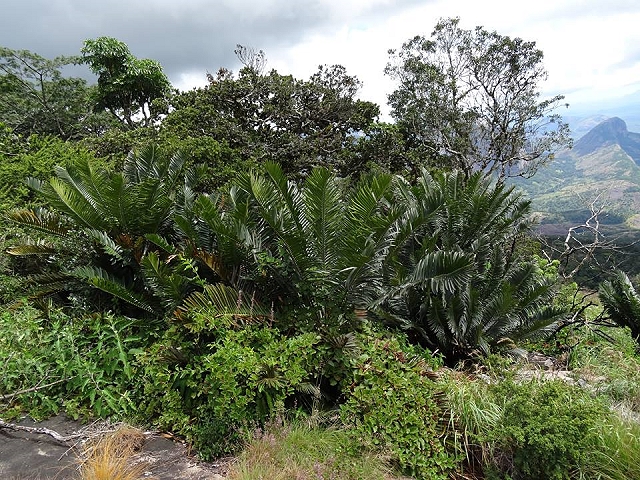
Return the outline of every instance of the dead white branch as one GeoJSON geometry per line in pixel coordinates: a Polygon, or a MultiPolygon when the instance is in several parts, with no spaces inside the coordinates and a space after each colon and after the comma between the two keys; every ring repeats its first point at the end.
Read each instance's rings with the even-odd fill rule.
{"type": "Polygon", "coordinates": [[[86,434],[80,433],[76,433],[69,435],[65,436],[53,430],[43,427],[32,427],[26,426],[10,423],[0,420],[0,429],[6,429],[14,431],[21,431],[33,434],[42,434],[50,436],[56,440],[62,443],[66,443],[72,440],[83,437],[86,434]]]}

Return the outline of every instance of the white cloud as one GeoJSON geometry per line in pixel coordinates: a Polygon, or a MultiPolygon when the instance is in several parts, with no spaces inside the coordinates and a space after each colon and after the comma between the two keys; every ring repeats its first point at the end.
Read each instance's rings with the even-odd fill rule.
{"type": "Polygon", "coordinates": [[[516,2],[504,0],[478,1],[473,0],[457,1],[444,0],[409,6],[385,17],[376,17],[364,24],[356,15],[364,10],[364,2],[356,2],[330,27],[308,36],[296,44],[268,54],[270,65],[282,71],[305,77],[312,73],[319,63],[342,63],[349,72],[358,76],[365,83],[361,97],[380,103],[385,111],[386,95],[392,90],[392,82],[384,77],[383,70],[388,58],[387,49],[400,47],[402,43],[416,34],[429,35],[436,22],[441,18],[460,16],[463,28],[471,28],[480,25],[503,34],[535,42],[545,55],[544,65],[549,73],[548,81],[541,86],[544,95],[565,94],[568,102],[579,107],[583,104],[622,96],[640,89],[640,64],[630,57],[640,43],[640,2],[612,2],[610,9],[604,9],[599,1],[562,1],[516,2]]]}
{"type": "Polygon", "coordinates": [[[237,43],[265,50],[270,68],[305,79],[321,64],[342,64],[365,83],[360,97],[385,105],[393,84],[383,74],[388,48],[399,48],[404,41],[417,34],[429,35],[439,18],[459,16],[464,29],[480,25],[503,34],[535,41],[544,52],[549,81],[541,87],[546,94],[566,93],[568,102],[575,104],[620,96],[639,89],[640,2],[635,0],[543,0],[524,2],[509,0],[301,0],[181,0],[103,0],[99,3],[82,0],[4,0],[0,24],[0,45],[18,49],[28,49],[48,57],[77,54],[85,39],[103,35],[113,36],[128,43],[134,55],[160,60],[176,86],[184,90],[204,84],[206,71],[216,72],[219,67],[238,68],[232,51],[237,43]]]}
{"type": "MultiPolygon", "coordinates": [[[[171,78],[172,85],[176,88],[182,91],[190,90],[190,89],[203,87],[207,85],[208,83],[206,76],[206,73],[194,71],[195,72],[187,72],[180,74],[178,78],[171,78]]],[[[211,72],[209,73],[215,74],[215,72],[211,72]]]]}

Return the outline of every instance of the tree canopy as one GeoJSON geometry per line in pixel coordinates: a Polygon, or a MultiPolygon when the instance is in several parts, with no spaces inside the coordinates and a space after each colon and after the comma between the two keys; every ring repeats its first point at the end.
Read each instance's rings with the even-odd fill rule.
{"type": "MultiPolygon", "coordinates": [[[[286,171],[305,176],[316,166],[331,166],[345,174],[349,173],[351,156],[358,139],[357,135],[371,125],[380,113],[377,104],[355,98],[362,83],[356,77],[349,75],[343,66],[322,66],[306,81],[272,70],[265,74],[261,71],[264,65],[264,57],[258,60],[250,56],[245,59],[247,65],[239,71],[237,77],[227,69],[222,69],[215,75],[209,75],[209,86],[181,93],[171,100],[172,111],[163,122],[163,129],[173,131],[182,136],[207,136],[227,144],[245,157],[251,157],[259,161],[278,161],[286,171]]],[[[248,56],[240,45],[236,52],[248,56]]]]}
{"type": "Polygon", "coordinates": [[[0,46],[0,121],[12,128],[15,133],[23,135],[38,134],[46,134],[55,135],[65,139],[77,138],[91,130],[89,123],[91,117],[88,96],[90,90],[85,80],[80,78],[62,76],[61,69],[76,62],[78,58],[59,56],[52,60],[26,50],[15,50],[0,46]]]}
{"type": "Polygon", "coordinates": [[[386,68],[386,73],[399,82],[398,87],[388,96],[392,114],[407,138],[410,146],[421,150],[438,165],[461,169],[469,175],[474,169],[496,174],[501,178],[514,175],[532,175],[537,167],[553,158],[553,152],[569,144],[568,128],[554,111],[564,97],[560,95],[544,100],[540,99],[539,85],[548,77],[542,65],[543,53],[531,42],[505,36],[477,27],[471,31],[460,27],[458,18],[439,20],[430,37],[417,36],[404,43],[400,50],[390,50],[391,60],[386,68]]]}
{"type": "Polygon", "coordinates": [[[98,77],[97,89],[93,93],[94,108],[98,111],[106,110],[131,129],[137,125],[136,116],[142,116],[142,125],[148,126],[152,119],[152,101],[165,98],[171,90],[171,84],[157,61],[148,59],[139,59],[131,54],[126,44],[112,37],[100,37],[94,40],[86,40],[82,49],[82,59],[98,77]]]}

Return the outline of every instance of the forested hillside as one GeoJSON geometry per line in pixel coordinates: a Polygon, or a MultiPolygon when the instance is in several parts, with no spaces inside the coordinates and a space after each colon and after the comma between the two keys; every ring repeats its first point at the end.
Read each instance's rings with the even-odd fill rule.
{"type": "Polygon", "coordinates": [[[77,419],[109,418],[160,429],[185,440],[205,460],[238,455],[228,478],[437,479],[633,478],[640,469],[640,337],[640,300],[630,279],[603,258],[617,248],[596,229],[567,229],[561,245],[547,245],[537,237],[534,209],[545,208],[547,200],[564,205],[559,213],[545,213],[543,224],[557,217],[570,223],[585,213],[565,192],[587,196],[606,188],[623,206],[598,222],[633,224],[640,210],[632,194],[640,187],[638,138],[617,118],[600,125],[569,150],[569,128],[555,112],[563,97],[540,98],[540,85],[546,78],[542,52],[531,42],[479,28],[466,31],[455,18],[438,21],[431,35],[414,37],[391,52],[386,72],[396,85],[388,97],[393,122],[380,122],[380,106],[359,97],[361,81],[339,65],[323,65],[306,80],[267,68],[266,53],[238,44],[239,72],[220,68],[201,89],[174,90],[158,61],[137,58],[122,41],[107,37],[86,40],[76,57],[46,59],[32,52],[0,48],[0,196],[3,254],[0,265],[0,417],[8,422],[26,413],[38,419],[62,412],[77,419]],[[96,77],[94,83],[62,75],[64,65],[86,64],[96,77]],[[511,182],[523,176],[536,197],[533,205],[511,182]],[[580,183],[615,173],[616,188],[580,183]],[[597,272],[600,285],[579,283],[583,267],[597,272]],[[548,369],[536,370],[534,359],[542,356],[548,369]]]}
{"type": "Polygon", "coordinates": [[[634,229],[638,227],[638,215],[640,205],[640,134],[628,131],[624,121],[615,117],[601,122],[579,139],[571,149],[560,151],[552,163],[540,169],[535,177],[528,179],[514,179],[513,183],[522,188],[532,200],[534,210],[542,213],[542,224],[564,224],[582,222],[591,215],[590,208],[592,204],[602,209],[600,220],[603,224],[612,225],[634,229]]]}

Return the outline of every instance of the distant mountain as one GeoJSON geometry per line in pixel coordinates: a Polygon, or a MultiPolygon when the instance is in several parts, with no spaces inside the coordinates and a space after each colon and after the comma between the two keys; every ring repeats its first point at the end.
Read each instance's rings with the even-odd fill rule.
{"type": "Polygon", "coordinates": [[[640,132],[640,90],[613,100],[609,99],[600,101],[596,99],[590,102],[582,103],[570,106],[568,111],[559,111],[563,118],[570,126],[574,139],[578,139],[599,123],[608,118],[615,117],[624,118],[629,130],[633,132],[640,132]]]}
{"type": "Polygon", "coordinates": [[[573,152],[575,155],[582,156],[596,152],[601,149],[611,145],[617,145],[633,159],[635,163],[640,165],[640,133],[633,133],[628,131],[626,123],[621,119],[617,117],[613,117],[601,122],[578,140],[573,147],[573,152]]]}
{"type": "Polygon", "coordinates": [[[575,143],[573,149],[560,152],[551,164],[541,169],[530,179],[518,179],[513,182],[527,193],[532,200],[534,210],[541,213],[543,224],[574,224],[584,222],[589,217],[589,205],[595,201],[597,205],[605,206],[600,222],[640,229],[640,134],[628,131],[626,123],[616,116],[602,121],[590,130],[575,143]]]}
{"type": "Polygon", "coordinates": [[[594,114],[596,115],[579,116],[571,115],[563,116],[563,120],[568,123],[571,131],[571,136],[576,140],[580,138],[596,126],[611,117],[600,114],[594,114]]]}

